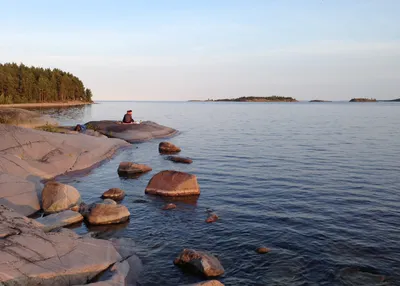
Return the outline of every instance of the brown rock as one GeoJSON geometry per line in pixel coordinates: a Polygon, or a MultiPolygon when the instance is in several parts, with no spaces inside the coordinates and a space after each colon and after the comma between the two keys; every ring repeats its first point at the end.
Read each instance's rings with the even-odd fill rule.
{"type": "Polygon", "coordinates": [[[168,160],[178,163],[190,164],[194,161],[192,159],[183,157],[175,156],[170,156],[166,157],[166,160],[168,160]]]}
{"type": "Polygon", "coordinates": [[[116,201],[115,201],[111,199],[104,199],[102,203],[104,204],[108,204],[115,205],[117,204],[116,201]]]}
{"type": "Polygon", "coordinates": [[[169,210],[177,208],[176,207],[176,205],[172,203],[168,203],[170,204],[166,204],[162,209],[163,210],[169,210]]]}
{"type": "Polygon", "coordinates": [[[169,142],[161,142],[159,145],[159,152],[162,154],[166,154],[177,153],[181,151],[181,149],[175,145],[169,142]]]}
{"type": "Polygon", "coordinates": [[[269,248],[263,247],[258,247],[256,250],[257,253],[262,254],[268,253],[270,250],[269,248]]]}
{"type": "Polygon", "coordinates": [[[57,182],[51,181],[46,184],[42,192],[42,201],[43,209],[45,213],[53,213],[58,212],[72,208],[80,204],[81,202],[81,197],[78,191],[74,187],[57,182]]]}
{"type": "Polygon", "coordinates": [[[39,227],[37,222],[22,216],[8,208],[0,205],[0,220],[2,229],[9,229],[14,231],[6,231],[7,235],[2,238],[0,242],[0,285],[24,285],[61,286],[85,284],[101,273],[115,263],[122,259],[110,241],[97,239],[86,237],[80,237],[72,231],[66,229],[62,229],[58,232],[52,232],[46,233],[39,227]]]}
{"type": "Polygon", "coordinates": [[[122,176],[139,175],[140,174],[151,171],[153,169],[152,168],[146,165],[142,164],[136,164],[132,162],[121,162],[118,169],[118,173],[121,177],[122,176]]]}
{"type": "Polygon", "coordinates": [[[219,218],[216,214],[212,213],[213,214],[210,214],[206,220],[207,223],[211,223],[216,222],[219,218]]]}
{"type": "Polygon", "coordinates": [[[36,221],[42,224],[43,224],[43,230],[46,232],[50,231],[56,228],[62,227],[83,221],[83,217],[80,213],[69,210],[68,210],[52,214],[47,216],[36,219],[36,221]]]}
{"type": "Polygon", "coordinates": [[[184,249],[180,254],[174,261],[174,264],[195,273],[200,273],[208,277],[214,277],[222,275],[224,273],[224,269],[217,258],[211,254],[203,251],[198,251],[191,249],[184,249]]]}
{"type": "Polygon", "coordinates": [[[125,192],[122,190],[118,188],[112,188],[107,191],[103,193],[102,198],[108,198],[114,200],[118,200],[116,201],[122,200],[125,196],[125,192]]]}
{"type": "Polygon", "coordinates": [[[89,223],[95,225],[99,225],[119,223],[125,222],[129,219],[130,213],[128,209],[124,205],[112,204],[106,204],[98,203],[93,206],[90,210],[90,212],[87,217],[89,223]]]}
{"type": "Polygon", "coordinates": [[[199,283],[185,285],[188,286],[223,286],[225,285],[217,280],[208,280],[210,281],[199,282],[199,283]]]}
{"type": "Polygon", "coordinates": [[[163,196],[191,196],[200,195],[200,188],[197,181],[197,177],[194,175],[182,172],[168,170],[162,171],[152,177],[147,186],[144,193],[149,194],[163,196]]]}

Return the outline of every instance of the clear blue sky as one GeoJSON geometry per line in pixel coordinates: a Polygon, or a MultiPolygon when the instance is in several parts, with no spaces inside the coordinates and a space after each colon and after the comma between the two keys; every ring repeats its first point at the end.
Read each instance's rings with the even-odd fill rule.
{"type": "Polygon", "coordinates": [[[47,67],[56,67],[72,72],[83,80],[84,84],[92,89],[96,100],[177,100],[275,95],[290,96],[300,99],[323,99],[346,100],[352,97],[400,98],[400,0],[394,0],[240,0],[202,0],[126,1],[0,0],[0,62],[14,62],[47,67]]]}

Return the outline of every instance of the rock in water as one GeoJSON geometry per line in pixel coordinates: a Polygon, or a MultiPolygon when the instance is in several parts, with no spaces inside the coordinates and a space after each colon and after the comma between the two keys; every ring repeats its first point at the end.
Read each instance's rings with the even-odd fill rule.
{"type": "Polygon", "coordinates": [[[56,228],[62,227],[83,221],[83,217],[79,212],[75,212],[70,210],[66,210],[61,212],[52,214],[35,220],[44,225],[43,230],[46,232],[50,231],[56,228]]]}
{"type": "Polygon", "coordinates": [[[142,164],[136,164],[132,162],[121,162],[118,168],[118,174],[121,176],[127,176],[138,175],[147,172],[152,171],[152,168],[146,165],[142,164]]]}
{"type": "Polygon", "coordinates": [[[115,201],[111,199],[104,199],[102,203],[104,204],[108,204],[115,205],[117,204],[116,201],[115,201]]]}
{"type": "Polygon", "coordinates": [[[216,257],[209,253],[202,251],[198,251],[191,249],[184,249],[180,254],[174,261],[174,264],[195,273],[200,273],[208,277],[214,277],[222,275],[224,273],[224,269],[220,262],[216,257]]]}
{"type": "Polygon", "coordinates": [[[86,237],[80,237],[72,231],[66,229],[62,229],[58,232],[53,232],[45,233],[36,221],[30,219],[22,216],[4,206],[0,206],[0,214],[1,228],[6,235],[1,239],[0,262],[0,285],[24,285],[61,286],[85,284],[112,265],[122,259],[110,241],[97,239],[86,237]]]}
{"type": "Polygon", "coordinates": [[[269,252],[270,250],[269,248],[265,247],[258,247],[256,250],[257,253],[261,254],[265,254],[269,252]]]}
{"type": "Polygon", "coordinates": [[[176,207],[176,205],[172,203],[168,203],[170,204],[166,204],[162,209],[163,210],[169,210],[177,208],[176,207]]]}
{"type": "Polygon", "coordinates": [[[192,159],[183,157],[175,156],[170,156],[166,157],[166,160],[172,161],[178,163],[190,164],[194,161],[192,159]]]}
{"type": "Polygon", "coordinates": [[[216,214],[212,213],[213,214],[210,214],[206,220],[207,223],[211,223],[216,222],[219,218],[216,214]]]}
{"type": "Polygon", "coordinates": [[[217,280],[208,280],[210,281],[206,281],[193,284],[188,284],[185,286],[224,286],[224,284],[223,284],[217,280]]]}
{"type": "Polygon", "coordinates": [[[144,142],[150,140],[154,138],[163,138],[170,137],[176,134],[177,130],[149,121],[145,121],[138,124],[121,124],[120,122],[112,121],[92,121],[85,124],[88,129],[93,129],[109,137],[122,139],[130,143],[144,142]]]}
{"type": "Polygon", "coordinates": [[[166,154],[177,153],[181,151],[181,149],[175,145],[169,142],[161,142],[159,145],[159,152],[162,154],[166,154]]]}
{"type": "Polygon", "coordinates": [[[194,175],[182,172],[168,170],[162,171],[152,177],[147,186],[144,193],[149,194],[163,196],[193,196],[200,195],[200,188],[197,181],[197,177],[194,175]]]}
{"type": "Polygon", "coordinates": [[[81,202],[81,197],[78,191],[74,187],[57,182],[51,181],[46,184],[42,192],[42,201],[43,209],[45,213],[53,213],[63,211],[79,205],[81,202]]]}
{"type": "Polygon", "coordinates": [[[90,212],[87,217],[88,222],[93,225],[99,225],[119,223],[125,222],[129,219],[130,213],[126,206],[118,204],[108,204],[98,203],[93,206],[90,210],[90,212]]]}
{"type": "Polygon", "coordinates": [[[103,193],[102,198],[108,199],[107,198],[114,200],[120,201],[121,200],[125,197],[125,192],[122,190],[118,188],[112,188],[107,191],[103,193]]]}

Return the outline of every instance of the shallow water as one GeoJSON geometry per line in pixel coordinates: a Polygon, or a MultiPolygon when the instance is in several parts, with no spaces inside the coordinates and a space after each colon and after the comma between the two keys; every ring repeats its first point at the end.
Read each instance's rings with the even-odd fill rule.
{"type": "MultiPolygon", "coordinates": [[[[218,254],[227,273],[219,279],[226,285],[400,285],[400,133],[399,129],[400,103],[222,103],[158,102],[104,102],[90,106],[58,110],[44,110],[66,124],[76,124],[98,119],[110,119],[121,120],[126,109],[133,109],[134,119],[151,120],[180,130],[180,134],[169,140],[182,148],[181,155],[193,158],[195,163],[189,165],[177,164],[166,160],[158,154],[158,140],[135,145],[118,153],[115,157],[86,176],[60,178],[78,189],[86,202],[96,201],[107,188],[116,187],[124,189],[127,195],[123,202],[132,212],[130,223],[114,227],[100,228],[104,237],[132,237],[137,244],[138,253],[144,264],[144,270],[140,279],[141,285],[177,285],[201,281],[198,277],[185,274],[171,263],[183,248],[203,249],[218,254]],[[144,189],[152,175],[164,169],[173,169],[197,174],[202,193],[197,201],[177,201],[177,210],[161,211],[166,200],[145,195],[144,189]],[[154,170],[138,179],[123,179],[118,177],[116,170],[120,161],[132,161],[150,165],[154,170]],[[217,223],[205,224],[208,209],[214,210],[220,218],[217,223]],[[262,245],[271,248],[271,253],[258,255],[254,249],[262,245]]],[[[75,228],[78,233],[87,232],[86,225],[75,228]]]]}

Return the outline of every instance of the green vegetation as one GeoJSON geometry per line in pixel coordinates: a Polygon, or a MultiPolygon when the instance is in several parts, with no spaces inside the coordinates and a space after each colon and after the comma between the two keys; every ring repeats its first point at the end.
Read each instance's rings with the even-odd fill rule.
{"type": "Polygon", "coordinates": [[[90,89],[85,88],[81,80],[72,74],[56,69],[46,69],[34,67],[28,67],[22,64],[18,65],[14,63],[7,63],[5,64],[0,64],[0,104],[27,103],[55,102],[78,101],[91,102],[92,94],[90,89]]]}
{"type": "Polygon", "coordinates": [[[59,128],[59,127],[53,125],[45,124],[47,125],[36,127],[35,129],[44,131],[48,132],[59,133],[63,133],[64,131],[64,130],[59,128]]]}
{"type": "Polygon", "coordinates": [[[215,101],[224,101],[243,102],[297,102],[297,100],[291,97],[276,96],[262,97],[255,97],[252,96],[248,97],[242,97],[231,99],[222,99],[212,100],[215,101]]]}

